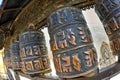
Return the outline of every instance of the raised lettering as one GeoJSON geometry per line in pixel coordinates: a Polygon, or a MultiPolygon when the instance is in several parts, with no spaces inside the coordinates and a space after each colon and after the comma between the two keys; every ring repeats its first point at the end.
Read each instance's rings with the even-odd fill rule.
{"type": "Polygon", "coordinates": [[[80,64],[81,62],[79,58],[78,59],[78,55],[76,55],[72,56],[72,58],[74,60],[72,60],[74,67],[75,70],[80,71],[81,69],[81,65],[80,64]]]}
{"type": "Polygon", "coordinates": [[[81,27],[76,28],[79,30],[79,34],[81,38],[81,40],[79,41],[86,42],[90,42],[91,40],[86,34],[84,29],[81,27]]]}
{"type": "Polygon", "coordinates": [[[43,63],[41,57],[39,60],[40,69],[44,69],[43,63]]]}
{"type": "Polygon", "coordinates": [[[64,64],[62,64],[63,72],[72,72],[72,69],[70,61],[70,57],[65,57],[61,59],[63,60],[61,61],[64,61],[64,64]]]}
{"type": "Polygon", "coordinates": [[[33,55],[32,52],[32,48],[30,46],[25,48],[25,52],[27,56],[32,56],[33,55]]]}
{"type": "Polygon", "coordinates": [[[114,44],[115,48],[116,51],[120,50],[120,40],[119,39],[115,39],[117,40],[114,40],[114,44]]]}
{"type": "Polygon", "coordinates": [[[47,53],[46,50],[45,45],[40,45],[40,49],[42,54],[46,54],[47,53]]]}
{"type": "Polygon", "coordinates": [[[87,54],[86,55],[85,59],[87,60],[87,66],[90,67],[94,64],[97,59],[97,57],[94,53],[96,52],[95,49],[91,49],[83,53],[87,54]]]}
{"type": "Polygon", "coordinates": [[[23,57],[21,58],[26,57],[25,50],[23,47],[20,51],[20,56],[23,57]]]}
{"type": "Polygon", "coordinates": [[[29,62],[25,62],[26,68],[26,70],[30,71],[34,71],[34,68],[32,62],[31,61],[29,62]]]}
{"type": "Polygon", "coordinates": [[[64,48],[68,47],[67,41],[66,40],[64,31],[61,31],[57,33],[58,44],[59,48],[64,48]]]}
{"type": "Polygon", "coordinates": [[[61,64],[60,57],[56,57],[58,58],[54,58],[54,62],[55,68],[57,72],[62,72],[61,64]]]}
{"type": "Polygon", "coordinates": [[[33,50],[35,55],[37,55],[37,56],[41,54],[40,50],[39,45],[35,45],[37,46],[33,46],[33,50]]]}
{"type": "Polygon", "coordinates": [[[84,21],[84,17],[81,15],[79,14],[82,12],[72,9],[71,8],[71,12],[73,20],[77,21],[81,21],[79,22],[84,21]]]}
{"type": "Polygon", "coordinates": [[[45,58],[43,58],[43,64],[45,68],[48,68],[49,67],[49,63],[47,57],[45,58]]]}
{"type": "Polygon", "coordinates": [[[109,12],[107,8],[102,4],[100,6],[101,11],[100,9],[100,11],[102,14],[102,16],[107,16],[109,12]]]}
{"type": "Polygon", "coordinates": [[[120,13],[116,15],[115,17],[116,23],[117,21],[118,26],[120,26],[120,13]]]}
{"type": "Polygon", "coordinates": [[[57,26],[59,23],[58,16],[57,18],[58,14],[56,13],[54,13],[51,17],[51,21],[50,22],[51,24],[49,25],[53,26],[57,26]]]}
{"type": "Polygon", "coordinates": [[[116,5],[114,1],[115,0],[110,1],[112,0],[103,0],[103,2],[108,9],[109,11],[114,8],[116,7],[116,5]],[[105,2],[104,3],[104,1],[105,1],[105,2]]]}
{"type": "Polygon", "coordinates": [[[113,41],[110,41],[110,46],[113,52],[114,51],[115,51],[114,45],[113,41]]]}
{"type": "Polygon", "coordinates": [[[26,71],[25,64],[24,62],[21,62],[21,67],[22,71],[26,71]]]}
{"type": "Polygon", "coordinates": [[[71,42],[72,45],[76,45],[76,40],[75,33],[71,30],[73,29],[67,29],[67,38],[70,44],[71,42]]]}
{"type": "Polygon", "coordinates": [[[39,65],[41,65],[39,61],[40,60],[36,60],[35,62],[34,60],[34,68],[38,70],[42,68],[40,68],[41,66],[39,65]]]}
{"type": "Polygon", "coordinates": [[[110,45],[112,50],[115,51],[119,51],[120,49],[120,39],[116,39],[112,41],[111,40],[110,45]]]}
{"type": "Polygon", "coordinates": [[[54,40],[51,41],[51,48],[53,51],[58,50],[58,47],[55,36],[54,35],[54,40]]]}
{"type": "Polygon", "coordinates": [[[105,30],[107,34],[108,35],[112,34],[112,33],[109,27],[106,25],[105,28],[105,30]]]}
{"type": "Polygon", "coordinates": [[[116,21],[113,17],[113,19],[109,21],[109,23],[108,27],[109,27],[113,30],[111,31],[115,31],[119,29],[119,26],[118,26],[116,21]]]}
{"type": "Polygon", "coordinates": [[[61,10],[58,12],[59,18],[59,23],[62,24],[67,24],[67,18],[65,10],[61,10]]]}

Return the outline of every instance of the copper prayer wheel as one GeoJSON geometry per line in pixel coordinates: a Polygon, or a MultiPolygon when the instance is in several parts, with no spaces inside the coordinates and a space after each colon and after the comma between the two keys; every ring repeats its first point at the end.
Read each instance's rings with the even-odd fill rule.
{"type": "Polygon", "coordinates": [[[45,40],[43,32],[39,30],[40,31],[38,31],[34,29],[30,29],[26,31],[19,36],[20,46],[20,53],[22,61],[22,71],[27,74],[32,74],[43,73],[47,73],[51,71],[50,67],[50,63],[48,57],[47,49],[45,44],[45,40]]]}
{"type": "Polygon", "coordinates": [[[4,53],[5,53],[3,59],[4,63],[7,68],[11,68],[12,64],[11,66],[11,60],[10,51],[9,50],[5,50],[4,53]]]}
{"type": "Polygon", "coordinates": [[[120,55],[119,52],[120,54],[120,34],[119,36],[120,32],[120,28],[119,30],[120,24],[120,0],[97,0],[96,5],[95,9],[96,7],[96,12],[98,15],[104,26],[106,32],[108,36],[110,41],[110,45],[112,50],[114,54],[120,55]]]}
{"type": "Polygon", "coordinates": [[[48,24],[49,22],[48,29],[50,36],[50,41],[51,49],[53,53],[53,58],[56,71],[57,75],[62,78],[73,78],[83,76],[89,77],[87,76],[93,76],[94,74],[92,75],[90,74],[97,70],[98,65],[97,58],[96,50],[93,44],[92,37],[87,25],[87,24],[82,13],[79,9],[71,7],[64,7],[62,8],[61,8],[52,13],[48,18],[48,24]]]}
{"type": "Polygon", "coordinates": [[[4,32],[0,29],[0,49],[2,49],[4,45],[5,40],[5,36],[4,32]]]}
{"type": "Polygon", "coordinates": [[[19,46],[19,42],[17,41],[15,42],[14,42],[10,45],[10,49],[11,61],[13,70],[20,70],[21,68],[21,64],[20,66],[21,62],[20,56],[19,49],[20,51],[19,46]]]}

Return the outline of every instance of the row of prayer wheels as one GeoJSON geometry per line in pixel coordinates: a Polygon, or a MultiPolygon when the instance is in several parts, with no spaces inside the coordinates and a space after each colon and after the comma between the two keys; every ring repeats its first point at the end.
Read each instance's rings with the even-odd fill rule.
{"type": "Polygon", "coordinates": [[[99,18],[103,24],[104,26],[104,28],[107,34],[110,41],[110,46],[112,50],[115,55],[118,55],[119,58],[118,58],[120,61],[120,0],[97,0],[95,10],[99,17],[99,18]]]}
{"type": "Polygon", "coordinates": [[[20,70],[27,74],[43,73],[48,72],[51,70],[50,67],[50,63],[48,58],[47,51],[45,44],[44,36],[42,32],[43,31],[37,30],[29,29],[19,36],[19,41],[16,41],[11,44],[9,52],[10,56],[8,57],[11,57],[12,69],[15,70],[20,70]]]}
{"type": "MultiPolygon", "coordinates": [[[[92,36],[85,19],[81,10],[76,8],[70,7],[64,7],[55,11],[51,14],[50,15],[47,20],[48,22],[48,30],[50,37],[50,42],[51,48],[53,55],[54,67],[55,65],[56,73],[57,75],[62,78],[74,78],[82,76],[83,77],[87,77],[95,75],[98,71],[98,67],[97,56],[96,50],[93,44],[92,36]]],[[[42,31],[33,29],[30,29],[20,34],[19,38],[19,42],[15,42],[11,44],[10,49],[11,60],[13,69],[16,70],[21,70],[25,73],[28,74],[32,74],[45,73],[50,71],[50,64],[48,56],[49,52],[47,52],[44,35],[42,31]]],[[[105,27],[106,32],[111,42],[110,42],[112,50],[116,53],[120,50],[119,39],[119,23],[117,22],[120,22],[119,14],[118,14],[120,9],[119,6],[120,1],[118,0],[112,0],[114,1],[108,0],[99,0],[96,4],[96,11],[100,19],[103,23],[105,27]],[[113,11],[108,11],[111,10],[113,11]]]]}

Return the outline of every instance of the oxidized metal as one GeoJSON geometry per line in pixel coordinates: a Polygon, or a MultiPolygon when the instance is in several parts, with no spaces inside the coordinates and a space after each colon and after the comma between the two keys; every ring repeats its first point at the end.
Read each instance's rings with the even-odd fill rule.
{"type": "Polygon", "coordinates": [[[27,74],[43,73],[49,72],[51,69],[50,70],[50,65],[48,57],[47,49],[46,49],[44,36],[42,31],[39,30],[39,31],[31,29],[29,30],[28,30],[19,36],[20,46],[20,53],[22,61],[22,71],[27,74]]]}
{"type": "Polygon", "coordinates": [[[98,15],[104,26],[106,32],[108,36],[110,41],[110,45],[113,52],[114,53],[120,55],[120,28],[119,30],[120,24],[120,0],[97,0],[96,5],[96,12],[98,15]]]}
{"type": "MultiPolygon", "coordinates": [[[[14,37],[14,38],[18,36],[18,34],[25,30],[27,28],[26,24],[29,22],[33,22],[33,23],[38,26],[35,27],[40,28],[40,25],[41,27],[44,23],[44,21],[46,25],[46,19],[49,14],[54,10],[61,6],[61,5],[64,6],[64,5],[67,6],[65,5],[69,6],[73,6],[73,5],[78,7],[81,8],[91,5],[95,4],[95,0],[41,0],[43,1],[39,0],[27,0],[26,2],[29,2],[30,1],[30,3],[28,3],[28,6],[25,2],[26,5],[24,6],[24,10],[22,9],[21,11],[20,9],[21,13],[20,12],[19,16],[14,17],[17,19],[14,19],[10,29],[11,29],[11,34],[13,30],[13,35],[9,37],[11,38],[5,38],[7,39],[4,45],[5,45],[5,49],[6,48],[10,47],[7,45],[10,44],[10,40],[14,37]],[[27,7],[25,6],[27,5],[27,7]]],[[[17,1],[15,3],[19,4],[17,2],[17,1]]],[[[11,5],[13,6],[12,3],[11,5]]],[[[24,3],[20,3],[22,4],[24,3]]],[[[23,7],[22,5],[21,7],[23,7]]],[[[20,0],[19,1],[21,2],[20,0]]]]}
{"type": "Polygon", "coordinates": [[[58,76],[64,78],[72,78],[82,76],[91,76],[87,74],[91,73],[92,71],[96,71],[97,67],[98,67],[97,58],[96,50],[94,47],[91,34],[89,30],[86,22],[82,13],[80,9],[70,7],[66,7],[57,10],[50,15],[48,19],[49,26],[48,29],[50,35],[51,41],[50,39],[51,49],[53,53],[53,58],[56,71],[58,76]]]}
{"type": "Polygon", "coordinates": [[[5,40],[5,36],[4,32],[0,29],[0,49],[2,49],[4,45],[5,40]]]}
{"type": "Polygon", "coordinates": [[[21,64],[20,66],[21,62],[20,56],[19,49],[20,51],[19,46],[19,42],[17,41],[15,42],[13,42],[10,47],[10,51],[11,55],[10,53],[11,57],[11,61],[13,70],[20,70],[21,68],[21,64]]]}
{"type": "Polygon", "coordinates": [[[10,51],[9,50],[5,50],[4,53],[5,53],[4,56],[3,60],[5,65],[7,68],[11,68],[11,60],[10,51]]]}

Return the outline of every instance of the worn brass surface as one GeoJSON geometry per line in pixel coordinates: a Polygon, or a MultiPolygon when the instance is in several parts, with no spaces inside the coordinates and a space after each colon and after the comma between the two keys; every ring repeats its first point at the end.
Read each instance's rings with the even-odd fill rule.
{"type": "Polygon", "coordinates": [[[46,19],[49,14],[58,8],[64,6],[75,6],[81,8],[93,5],[95,2],[95,0],[33,0],[26,6],[25,7],[16,18],[11,26],[11,30],[10,28],[12,35],[11,33],[8,37],[7,35],[6,41],[4,46],[6,49],[9,48],[10,42],[13,40],[11,39],[16,39],[16,37],[20,34],[18,33],[22,33],[26,28],[28,28],[29,23],[32,23],[36,25],[37,27],[38,28],[39,28],[44,24],[46,23],[46,19]]]}
{"type": "Polygon", "coordinates": [[[97,68],[97,59],[96,50],[94,47],[91,34],[89,30],[86,22],[83,15],[81,10],[77,8],[71,7],[65,7],[58,9],[51,14],[48,18],[48,30],[50,37],[50,41],[51,49],[53,54],[53,58],[56,71],[56,73],[59,77],[66,78],[72,78],[82,76],[89,76],[88,74],[96,70],[97,68]]]}
{"type": "Polygon", "coordinates": [[[19,36],[20,50],[20,54],[22,62],[22,68],[21,70],[26,74],[30,74],[43,73],[47,73],[45,72],[49,73],[51,69],[50,68],[50,63],[48,57],[47,49],[45,45],[45,40],[43,32],[39,30],[39,31],[31,29],[32,30],[28,30],[23,33],[19,36]]]}
{"type": "Polygon", "coordinates": [[[10,46],[10,53],[11,59],[12,69],[15,70],[20,70],[21,69],[20,62],[21,64],[21,60],[19,52],[20,48],[19,50],[19,42],[13,42],[10,46]]]}
{"type": "MultiPolygon", "coordinates": [[[[110,46],[112,50],[115,55],[119,55],[120,57],[120,0],[97,0],[95,9],[97,10],[95,10],[99,18],[102,22],[104,26],[104,28],[108,36],[110,42],[110,46]]],[[[120,58],[118,58],[119,59],[120,61],[120,58]]]]}

